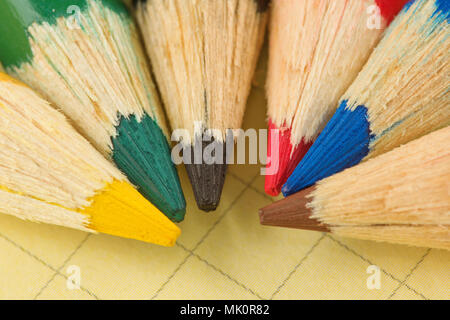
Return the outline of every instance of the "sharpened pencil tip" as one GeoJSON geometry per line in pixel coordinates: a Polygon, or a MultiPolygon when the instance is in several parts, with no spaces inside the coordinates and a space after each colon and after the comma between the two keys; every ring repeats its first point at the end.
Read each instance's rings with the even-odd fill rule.
{"type": "Polygon", "coordinates": [[[117,135],[113,140],[113,159],[116,164],[127,176],[132,183],[137,186],[138,190],[170,219],[175,222],[180,222],[184,219],[185,211],[185,201],[176,170],[170,156],[170,152],[168,143],[162,131],[156,122],[150,116],[146,115],[139,120],[135,116],[131,116],[127,119],[123,117],[120,120],[120,124],[116,127],[117,135]]]}
{"type": "Polygon", "coordinates": [[[227,169],[226,158],[227,160],[225,144],[222,142],[210,137],[211,141],[204,141],[197,138],[194,146],[190,145],[185,147],[183,151],[183,157],[185,160],[185,166],[191,183],[198,208],[206,212],[214,211],[218,207],[225,179],[227,169]],[[214,145],[214,154],[211,154],[211,159],[201,159],[197,165],[196,160],[196,153],[200,153],[204,157],[203,149],[210,148],[214,145]],[[188,162],[186,156],[190,156],[188,162]]]}
{"type": "Polygon", "coordinates": [[[282,186],[281,191],[284,196],[286,196],[290,194],[290,188],[287,182],[282,186]]]}
{"type": "Polygon", "coordinates": [[[265,192],[270,196],[275,197],[279,195],[282,189],[277,186],[267,185],[266,183],[265,188],[265,192]]]}
{"type": "Polygon", "coordinates": [[[313,185],[318,181],[355,165],[362,161],[370,153],[370,141],[374,137],[371,132],[367,108],[363,105],[358,106],[353,110],[347,108],[347,100],[344,100],[315,142],[295,169],[282,188],[282,192],[284,196],[288,196],[303,189],[313,185]]]}
{"type": "Polygon", "coordinates": [[[325,232],[330,232],[329,228],[318,220],[312,217],[312,211],[307,205],[308,201],[307,197],[315,188],[311,187],[289,197],[279,201],[259,210],[260,224],[268,226],[274,226],[316,231],[325,232]]]}
{"type": "Polygon", "coordinates": [[[227,166],[226,164],[213,164],[209,165],[205,164],[200,164],[198,165],[195,164],[191,165],[186,165],[186,169],[193,188],[194,194],[198,208],[206,212],[208,212],[216,210],[219,204],[224,183],[227,166]]]}
{"type": "Polygon", "coordinates": [[[266,193],[272,196],[278,196],[280,193],[283,185],[307,152],[311,146],[312,142],[307,143],[302,139],[300,143],[294,147],[292,144],[291,133],[291,128],[279,128],[271,121],[269,121],[268,159],[270,160],[267,166],[268,174],[266,174],[265,183],[265,189],[266,193]],[[274,174],[270,174],[271,169],[276,172],[274,174]]]}
{"type": "Polygon", "coordinates": [[[405,5],[407,3],[411,1],[409,0],[375,0],[376,3],[380,10],[381,15],[385,18],[387,23],[389,24],[401,10],[405,5]]]}
{"type": "Polygon", "coordinates": [[[96,231],[116,236],[133,239],[158,244],[164,246],[173,246],[181,232],[179,228],[154,206],[149,202],[127,182],[115,180],[94,196],[90,207],[84,208],[81,212],[89,217],[90,223],[89,228],[96,231]]]}

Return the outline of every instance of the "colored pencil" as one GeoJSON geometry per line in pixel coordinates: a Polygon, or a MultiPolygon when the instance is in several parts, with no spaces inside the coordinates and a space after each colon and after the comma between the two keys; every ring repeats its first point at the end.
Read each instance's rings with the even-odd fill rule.
{"type": "Polygon", "coordinates": [[[28,87],[0,72],[0,212],[26,220],[68,227],[88,232],[99,232],[153,243],[165,246],[173,246],[181,231],[168,218],[149,202],[129,183],[125,177],[112,163],[108,161],[71,126],[64,116],[28,87]]]}
{"type": "Polygon", "coordinates": [[[354,167],[320,181],[316,185],[260,210],[261,224],[327,232],[341,236],[445,249],[450,250],[450,127],[446,127],[354,167]]]}
{"type": "Polygon", "coordinates": [[[265,186],[266,193],[275,196],[279,194],[282,186],[303,157],[335,111],[340,98],[356,77],[369,58],[370,54],[381,38],[382,34],[388,25],[408,0],[301,0],[273,1],[270,22],[270,44],[267,88],[269,124],[268,167],[278,162],[278,170],[273,174],[266,175],[265,186]],[[278,137],[272,137],[273,130],[277,130],[278,137]]]}
{"type": "Polygon", "coordinates": [[[284,195],[289,195],[313,184],[319,180],[378,155],[426,134],[450,124],[450,111],[448,77],[450,72],[449,63],[450,42],[448,21],[450,2],[438,0],[417,0],[409,3],[386,30],[386,34],[372,54],[364,68],[342,98],[339,107],[314,144],[288,179],[282,190],[284,195]]]}
{"type": "Polygon", "coordinates": [[[0,60],[8,73],[22,80],[60,108],[71,119],[78,130],[100,151],[117,165],[139,189],[142,194],[174,221],[181,221],[185,213],[185,202],[176,171],[170,157],[168,138],[163,112],[145,58],[143,49],[139,43],[136,28],[125,6],[118,0],[0,0],[0,60]]]}
{"type": "Polygon", "coordinates": [[[215,210],[219,203],[226,173],[227,151],[225,147],[228,129],[240,129],[254,71],[263,41],[267,16],[268,0],[235,0],[223,1],[195,0],[144,0],[135,2],[137,19],[140,25],[156,78],[172,129],[188,129],[189,136],[182,140],[184,155],[191,155],[191,161],[183,160],[193,188],[198,207],[205,211],[215,210]],[[200,158],[195,164],[193,159],[196,148],[201,152],[208,146],[213,146],[217,151],[210,162],[200,158]]]}

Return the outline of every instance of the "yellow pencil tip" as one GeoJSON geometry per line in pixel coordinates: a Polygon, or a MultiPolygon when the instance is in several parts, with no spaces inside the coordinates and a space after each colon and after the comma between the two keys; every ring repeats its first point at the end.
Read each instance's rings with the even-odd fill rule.
{"type": "Polygon", "coordinates": [[[179,228],[154,206],[149,202],[136,190],[129,183],[115,180],[104,188],[103,190],[93,197],[91,206],[80,211],[90,218],[90,223],[89,228],[102,233],[149,242],[164,246],[173,246],[181,232],[179,228]]]}

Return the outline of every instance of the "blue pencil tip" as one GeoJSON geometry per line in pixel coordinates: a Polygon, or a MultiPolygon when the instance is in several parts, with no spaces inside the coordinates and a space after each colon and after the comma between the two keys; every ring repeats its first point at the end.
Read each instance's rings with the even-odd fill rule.
{"type": "Polygon", "coordinates": [[[288,186],[287,185],[287,181],[283,186],[281,191],[282,193],[285,197],[289,195],[290,194],[294,193],[295,192],[290,192],[290,190],[288,186]]]}
{"type": "Polygon", "coordinates": [[[343,101],[334,115],[316,141],[294,171],[282,188],[282,192],[284,196],[288,196],[314,184],[318,181],[359,163],[369,152],[369,144],[372,137],[367,115],[367,108],[364,106],[359,106],[352,111],[347,108],[347,101],[343,101]]]}
{"type": "Polygon", "coordinates": [[[450,1],[446,0],[436,0],[435,5],[436,7],[436,11],[434,15],[436,15],[440,16],[442,20],[447,20],[449,19],[450,11],[450,1]]]}

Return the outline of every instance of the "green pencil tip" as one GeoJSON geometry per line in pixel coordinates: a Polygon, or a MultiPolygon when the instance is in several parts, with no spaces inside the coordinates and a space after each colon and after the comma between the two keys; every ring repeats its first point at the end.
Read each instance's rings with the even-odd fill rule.
{"type": "Polygon", "coordinates": [[[150,201],[164,213],[168,218],[175,222],[180,222],[184,219],[186,204],[175,167],[171,159],[169,146],[165,136],[156,122],[146,114],[139,122],[133,114],[128,119],[122,116],[119,124],[116,128],[117,132],[117,136],[113,138],[113,150],[112,157],[117,166],[124,172],[132,183],[137,186],[139,191],[150,201]]]}

